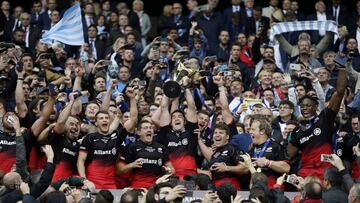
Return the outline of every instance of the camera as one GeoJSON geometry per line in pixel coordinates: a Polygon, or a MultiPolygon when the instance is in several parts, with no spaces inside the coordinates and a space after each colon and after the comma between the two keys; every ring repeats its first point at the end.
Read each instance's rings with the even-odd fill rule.
{"type": "Polygon", "coordinates": [[[294,174],[289,174],[291,175],[286,175],[284,179],[285,179],[285,182],[295,185],[299,184],[299,180],[298,180],[296,175],[294,174]]]}
{"type": "Polygon", "coordinates": [[[16,65],[16,69],[18,72],[22,72],[23,70],[23,64],[20,60],[16,65]]]}
{"type": "Polygon", "coordinates": [[[321,162],[330,162],[334,161],[334,160],[331,154],[321,154],[321,162]]]}

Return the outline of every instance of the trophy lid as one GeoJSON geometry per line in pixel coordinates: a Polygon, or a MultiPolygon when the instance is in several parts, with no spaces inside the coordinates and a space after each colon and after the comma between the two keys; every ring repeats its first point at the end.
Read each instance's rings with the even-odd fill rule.
{"type": "Polygon", "coordinates": [[[181,87],[178,82],[174,81],[168,81],[164,83],[163,87],[164,93],[167,97],[171,98],[175,98],[179,96],[181,92],[181,87]]]}

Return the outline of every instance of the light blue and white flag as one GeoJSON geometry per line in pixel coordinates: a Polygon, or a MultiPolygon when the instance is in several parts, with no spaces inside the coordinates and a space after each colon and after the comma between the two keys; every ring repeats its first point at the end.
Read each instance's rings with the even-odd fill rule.
{"type": "Polygon", "coordinates": [[[326,20],[328,21],[304,21],[290,22],[276,23],[272,25],[270,32],[270,40],[273,41],[275,36],[275,35],[288,32],[300,31],[317,30],[323,30],[327,31],[334,32],[336,36],[338,36],[337,25],[338,24],[334,21],[326,20]]]}
{"type": "Polygon", "coordinates": [[[80,4],[76,2],[76,4],[67,10],[65,12],[62,19],[56,24],[47,32],[42,35],[42,37],[41,41],[48,44],[52,44],[54,41],[58,41],[69,45],[79,46],[83,45],[84,41],[84,37],[81,12],[80,4]]]}

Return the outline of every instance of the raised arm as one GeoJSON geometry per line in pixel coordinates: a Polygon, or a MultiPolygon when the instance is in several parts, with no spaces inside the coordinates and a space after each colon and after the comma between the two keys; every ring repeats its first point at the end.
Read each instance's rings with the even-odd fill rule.
{"type": "Polygon", "coordinates": [[[75,101],[74,96],[74,95],[78,93],[72,93],[69,95],[70,101],[61,112],[58,118],[54,128],[53,130],[58,134],[62,134],[64,132],[65,124],[67,120],[71,113],[71,110],[75,101]]]}
{"type": "Polygon", "coordinates": [[[126,90],[126,94],[130,99],[130,119],[129,119],[124,123],[124,127],[128,132],[132,132],[135,128],[136,124],[138,120],[138,111],[136,98],[136,94],[133,88],[129,87],[126,90]]]}
{"type": "Polygon", "coordinates": [[[198,145],[202,154],[206,160],[210,162],[211,158],[213,154],[213,151],[211,147],[207,147],[203,141],[203,140],[200,135],[200,129],[197,129],[193,132],[196,133],[198,136],[198,140],[197,138],[198,144],[198,145]]]}
{"type": "Polygon", "coordinates": [[[111,98],[112,92],[116,85],[117,81],[113,79],[110,81],[110,85],[106,92],[104,99],[102,103],[101,110],[107,111],[109,110],[111,98]]]}
{"type": "Polygon", "coordinates": [[[288,55],[291,55],[293,47],[285,38],[282,34],[277,35],[275,36],[276,40],[280,43],[279,44],[284,50],[288,55]]]}
{"type": "Polygon", "coordinates": [[[213,79],[214,83],[218,85],[219,91],[219,98],[221,106],[221,111],[225,124],[229,125],[230,124],[234,121],[234,119],[231,112],[229,108],[229,104],[227,98],[227,88],[223,85],[225,84],[223,76],[214,76],[213,79]]]}
{"type": "Polygon", "coordinates": [[[339,111],[341,103],[345,93],[345,91],[347,84],[347,80],[346,76],[345,67],[341,67],[343,68],[339,68],[338,76],[337,81],[336,91],[331,98],[328,106],[332,111],[337,112],[339,111]]]}
{"type": "Polygon", "coordinates": [[[155,111],[151,119],[154,124],[159,127],[164,127],[170,124],[171,118],[169,111],[169,98],[165,95],[163,95],[163,96],[160,107],[155,111]]]}
{"type": "MultiPolygon", "coordinates": [[[[346,63],[346,73],[349,78],[351,81],[355,81],[356,84],[358,84],[360,80],[360,73],[354,70],[352,64],[352,60],[351,60],[346,63]]],[[[355,90],[354,94],[356,94],[359,89],[358,85],[355,86],[355,90]]]]}
{"type": "Polygon", "coordinates": [[[187,108],[185,118],[186,116],[187,121],[194,123],[197,123],[197,114],[195,102],[194,98],[190,89],[188,88],[189,84],[189,80],[191,80],[187,77],[184,77],[183,80],[183,84],[185,87],[185,97],[187,104],[187,108]]]}
{"type": "Polygon", "coordinates": [[[55,95],[49,95],[48,100],[45,105],[41,113],[40,112],[40,117],[35,121],[31,127],[31,129],[35,137],[36,137],[42,132],[45,127],[48,120],[53,111],[55,102],[55,95]]]}
{"type": "Polygon", "coordinates": [[[23,181],[28,182],[30,181],[30,177],[29,172],[27,169],[26,152],[25,143],[24,138],[22,134],[19,119],[17,116],[13,115],[12,116],[13,120],[12,124],[16,134],[16,170],[20,175],[23,181]]]}
{"type": "Polygon", "coordinates": [[[81,85],[82,79],[82,78],[85,72],[83,68],[81,66],[77,66],[79,67],[76,67],[75,71],[75,75],[76,75],[73,87],[73,91],[78,91],[76,90],[81,91],[82,89],[81,85]]]}
{"type": "Polygon", "coordinates": [[[316,46],[316,53],[320,55],[321,54],[326,50],[329,45],[330,40],[332,39],[333,33],[334,32],[327,31],[325,35],[316,46]]]}
{"type": "Polygon", "coordinates": [[[23,71],[19,72],[16,69],[17,76],[17,80],[15,94],[16,107],[17,109],[18,115],[20,118],[24,118],[26,115],[28,111],[27,104],[26,106],[25,100],[23,88],[24,77],[25,75],[25,71],[23,68],[23,71]]]}

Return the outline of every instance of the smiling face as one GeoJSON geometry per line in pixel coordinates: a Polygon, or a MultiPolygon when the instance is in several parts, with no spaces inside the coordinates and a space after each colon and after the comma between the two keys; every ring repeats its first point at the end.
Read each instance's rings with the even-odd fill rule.
{"type": "Polygon", "coordinates": [[[172,114],[171,119],[171,125],[174,131],[175,130],[182,130],[184,128],[185,124],[185,120],[184,115],[180,112],[176,112],[172,114]]]}
{"type": "Polygon", "coordinates": [[[142,122],[144,123],[140,124],[140,128],[138,130],[138,134],[140,138],[141,141],[147,144],[151,144],[153,139],[154,134],[154,130],[152,124],[149,122],[142,122]]]}
{"type": "Polygon", "coordinates": [[[200,130],[204,130],[207,126],[209,121],[209,116],[203,113],[198,113],[198,125],[200,130]]]}
{"type": "Polygon", "coordinates": [[[306,98],[304,98],[300,104],[301,112],[301,113],[306,121],[307,119],[311,118],[314,114],[315,116],[316,110],[316,106],[315,102],[310,99],[306,98]]]}
{"type": "Polygon", "coordinates": [[[80,124],[79,120],[74,117],[70,116],[67,120],[65,126],[65,133],[68,138],[73,140],[78,138],[78,137],[80,133],[80,124]]]}
{"type": "Polygon", "coordinates": [[[86,108],[85,114],[88,118],[92,120],[95,119],[95,115],[97,114],[100,109],[98,105],[94,103],[91,103],[87,105],[86,108]]]}
{"type": "Polygon", "coordinates": [[[220,147],[223,146],[227,144],[229,139],[229,136],[226,130],[219,128],[215,128],[213,136],[213,140],[214,144],[216,147],[220,147]]]}
{"type": "Polygon", "coordinates": [[[110,124],[110,119],[109,114],[104,112],[105,113],[101,112],[97,114],[96,119],[96,123],[95,123],[98,129],[99,133],[103,134],[107,134],[109,130],[110,124]]]}

